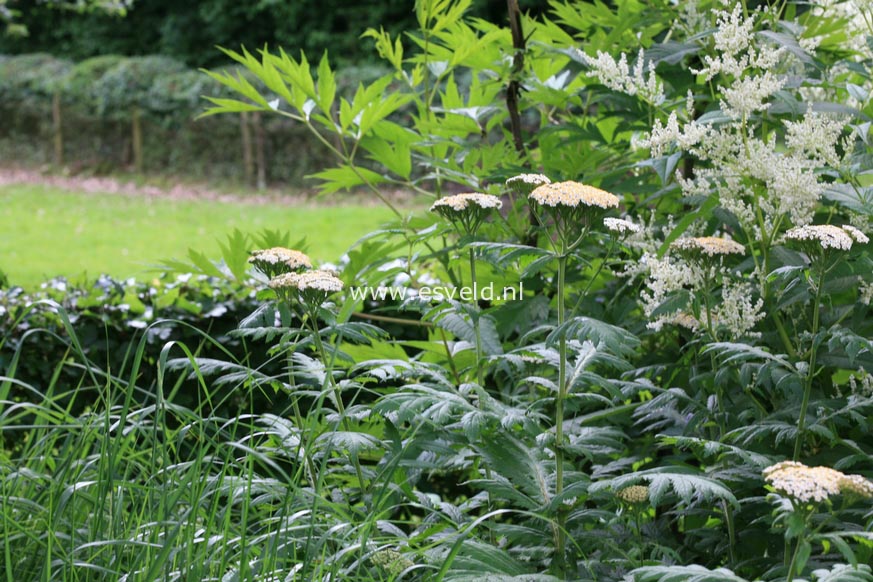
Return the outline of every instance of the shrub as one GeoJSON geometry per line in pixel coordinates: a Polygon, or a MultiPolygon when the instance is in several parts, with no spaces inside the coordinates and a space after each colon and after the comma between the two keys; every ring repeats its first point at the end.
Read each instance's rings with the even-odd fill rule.
{"type": "Polygon", "coordinates": [[[95,57],[76,63],[63,80],[61,88],[67,104],[77,109],[76,114],[81,115],[93,116],[97,113],[100,101],[96,90],[99,81],[107,72],[120,64],[125,59],[117,55],[105,55],[95,57]]]}
{"type": "MultiPolygon", "coordinates": [[[[80,170],[106,172],[136,164],[135,149],[140,150],[140,165],[150,171],[181,174],[194,178],[252,180],[239,160],[239,153],[244,147],[240,120],[195,120],[201,110],[200,100],[203,95],[222,96],[221,87],[207,77],[164,57],[125,58],[109,55],[88,59],[74,65],[45,55],[22,55],[3,59],[0,80],[2,123],[0,127],[0,148],[9,162],[27,164],[52,162],[80,170]],[[135,129],[133,119],[139,119],[139,127],[135,129]]],[[[321,144],[313,142],[306,129],[282,120],[247,120],[252,134],[263,134],[263,156],[254,160],[264,165],[263,174],[267,181],[301,185],[306,172],[324,165],[325,157],[321,144]]],[[[351,91],[360,78],[372,78],[368,68],[358,74],[354,68],[349,71],[351,91]]]]}
{"type": "Polygon", "coordinates": [[[0,97],[7,107],[11,106],[38,109],[45,106],[45,102],[50,102],[53,95],[61,90],[63,82],[72,67],[71,62],[45,54],[32,54],[14,58],[6,58],[0,61],[0,97]]]}

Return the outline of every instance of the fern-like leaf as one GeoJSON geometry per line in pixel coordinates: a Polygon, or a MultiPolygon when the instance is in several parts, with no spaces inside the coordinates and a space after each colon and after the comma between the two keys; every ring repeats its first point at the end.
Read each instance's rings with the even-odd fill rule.
{"type": "Polygon", "coordinates": [[[634,569],[630,574],[630,578],[636,582],[749,582],[744,578],[740,577],[730,570],[725,568],[719,568],[713,571],[699,565],[675,566],[651,566],[634,569]]]}
{"type": "Polygon", "coordinates": [[[838,564],[833,566],[830,570],[824,569],[819,569],[812,572],[813,579],[817,582],[873,582],[873,572],[869,566],[865,565],[859,565],[855,567],[845,564],[838,564]]]}
{"type": "Polygon", "coordinates": [[[590,486],[590,491],[594,492],[607,490],[618,491],[626,487],[643,481],[648,483],[650,502],[654,505],[660,504],[671,491],[684,503],[691,504],[716,499],[726,501],[737,507],[738,503],[732,492],[724,485],[718,481],[700,474],[697,470],[689,467],[667,467],[650,469],[596,482],[590,486]]]}

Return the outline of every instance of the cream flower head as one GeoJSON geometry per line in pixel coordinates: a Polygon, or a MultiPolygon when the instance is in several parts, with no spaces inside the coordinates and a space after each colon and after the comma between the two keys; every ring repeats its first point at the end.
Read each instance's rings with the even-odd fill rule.
{"type": "Polygon", "coordinates": [[[859,475],[844,475],[839,481],[840,491],[845,494],[848,493],[867,498],[873,497],[873,483],[859,475]]]}
{"type": "Polygon", "coordinates": [[[572,208],[585,207],[593,207],[605,210],[619,207],[619,197],[598,188],[572,181],[566,181],[557,183],[548,183],[533,189],[528,199],[542,206],[555,208],[564,207],[572,208]]]}
{"type": "Polygon", "coordinates": [[[248,261],[268,276],[273,277],[279,274],[303,270],[312,267],[310,258],[302,252],[282,247],[274,247],[272,248],[252,251],[248,261]]]}
{"type": "Polygon", "coordinates": [[[535,211],[541,210],[552,219],[557,237],[563,247],[573,247],[581,243],[581,237],[599,216],[608,210],[619,207],[619,197],[598,188],[573,181],[544,184],[534,189],[528,196],[529,203],[535,211]]]}
{"type": "Polygon", "coordinates": [[[851,225],[845,224],[841,228],[846,232],[853,238],[856,243],[864,244],[868,243],[870,239],[863,232],[857,228],[851,225]]]}
{"type": "Polygon", "coordinates": [[[809,467],[801,463],[793,461],[784,461],[763,469],[763,474],[766,481],[779,491],[796,500],[804,503],[825,501],[832,496],[838,495],[840,491],[839,480],[842,475],[839,471],[824,467],[809,467]]]}
{"type": "Polygon", "coordinates": [[[840,494],[855,495],[865,497],[873,497],[873,483],[859,475],[847,475],[835,469],[820,466],[816,467],[809,467],[801,463],[793,461],[784,461],[768,467],[763,470],[764,479],[780,492],[797,501],[804,503],[824,501],[832,496],[840,494]]]}
{"type": "Polygon", "coordinates": [[[499,197],[493,195],[480,193],[463,193],[444,197],[437,200],[432,204],[430,210],[439,214],[457,226],[459,225],[466,234],[474,234],[490,211],[502,208],[502,202],[499,197]]]}
{"type": "Polygon", "coordinates": [[[853,228],[851,232],[843,227],[832,225],[808,225],[800,227],[792,228],[783,235],[786,240],[799,242],[810,251],[815,251],[817,246],[826,251],[832,249],[846,251],[851,249],[855,241],[862,243],[869,241],[863,233],[853,228]],[[861,236],[864,240],[856,238],[857,234],[861,236]]]}
{"type": "Polygon", "coordinates": [[[536,188],[543,185],[550,184],[551,180],[546,176],[542,174],[523,173],[506,180],[506,186],[518,194],[524,195],[528,195],[536,188]]]}
{"type": "Polygon", "coordinates": [[[633,485],[624,488],[616,492],[616,497],[627,503],[634,504],[642,504],[649,500],[649,489],[647,486],[637,485],[633,485]]]}
{"type": "Polygon", "coordinates": [[[744,254],[745,252],[744,246],[728,238],[708,236],[706,237],[682,238],[671,243],[670,248],[689,255],[705,255],[711,258],[719,255],[744,254]]]}
{"type": "Polygon", "coordinates": [[[274,278],[270,283],[270,287],[274,289],[289,288],[295,288],[301,291],[312,290],[324,291],[329,293],[341,291],[343,287],[343,282],[331,272],[323,270],[315,270],[301,273],[287,273],[274,278]]]}
{"type": "Polygon", "coordinates": [[[497,196],[479,193],[462,193],[441,198],[435,201],[429,210],[442,213],[447,212],[462,212],[473,206],[477,206],[482,209],[501,208],[503,203],[497,196]]]}
{"type": "Polygon", "coordinates": [[[322,270],[315,270],[298,273],[286,273],[273,278],[270,283],[270,287],[276,292],[279,297],[288,302],[297,299],[302,303],[317,306],[324,302],[329,295],[343,289],[343,282],[330,271],[322,270]]]}

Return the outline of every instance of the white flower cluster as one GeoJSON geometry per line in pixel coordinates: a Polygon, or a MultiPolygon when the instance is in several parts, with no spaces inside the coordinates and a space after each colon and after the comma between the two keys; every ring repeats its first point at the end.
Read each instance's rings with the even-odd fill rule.
{"type": "Polygon", "coordinates": [[[671,249],[676,250],[692,255],[700,254],[712,257],[719,255],[740,254],[745,254],[745,248],[740,244],[728,238],[709,236],[705,237],[695,237],[681,238],[675,241],[670,245],[671,249]]]}
{"type": "Polygon", "coordinates": [[[583,59],[593,70],[589,72],[588,76],[597,78],[600,83],[613,90],[633,96],[638,96],[648,103],[655,105],[662,103],[665,99],[663,84],[656,76],[654,63],[650,60],[647,67],[644,50],[640,49],[632,71],[629,65],[626,54],[622,53],[618,61],[608,54],[601,51],[597,52],[596,59],[580,52],[583,59]]]}
{"type": "Polygon", "coordinates": [[[463,212],[473,205],[477,206],[482,209],[498,209],[502,207],[502,202],[499,197],[493,195],[478,193],[463,193],[447,196],[439,199],[434,202],[430,209],[431,211],[448,210],[456,212],[463,212]]]}
{"type": "Polygon", "coordinates": [[[846,120],[808,110],[802,118],[784,125],[785,144],[776,138],[781,131],[771,131],[765,140],[757,136],[755,114],[767,109],[774,94],[785,87],[785,81],[797,61],[796,57],[784,49],[761,43],[755,33],[757,21],[765,18],[766,9],[744,16],[741,5],[734,2],[729,10],[717,11],[712,54],[702,56],[703,67],[696,72],[715,82],[722,97],[720,108],[729,121],[716,123],[695,120],[693,99],[686,100],[685,113],[672,111],[665,122],[655,120],[650,133],[640,142],[650,149],[653,157],[662,157],[675,148],[704,162],[695,166],[694,177],[676,175],[684,194],[690,197],[717,196],[721,206],[738,217],[743,228],[757,237],[768,236],[784,216],[795,225],[800,226],[810,223],[824,188],[817,170],[825,165],[838,165],[841,161],[838,147],[846,120]]]}
{"type": "Polygon", "coordinates": [[[871,240],[863,232],[856,227],[849,224],[844,224],[841,228],[846,232],[853,238],[856,243],[862,244],[866,244],[871,240]]]}
{"type": "Polygon", "coordinates": [[[847,224],[842,227],[831,225],[807,225],[800,227],[793,228],[786,232],[784,236],[786,240],[790,240],[803,242],[808,241],[815,242],[823,249],[850,250],[855,242],[862,244],[869,242],[869,238],[856,228],[847,224]]]}
{"type": "Polygon", "coordinates": [[[813,111],[809,108],[801,121],[794,122],[785,120],[784,125],[787,129],[786,138],[786,144],[791,152],[809,157],[819,166],[829,165],[836,166],[841,162],[835,147],[846,124],[845,119],[841,118],[829,118],[813,111]]]}
{"type": "Polygon", "coordinates": [[[675,312],[675,313],[663,316],[662,320],[662,324],[670,324],[685,328],[692,332],[697,332],[701,326],[701,322],[687,312],[675,312]]]}
{"type": "Polygon", "coordinates": [[[873,483],[861,476],[853,474],[854,475],[844,475],[840,481],[840,489],[843,494],[849,493],[867,498],[873,497],[873,483]]]}
{"type": "Polygon", "coordinates": [[[868,283],[862,283],[859,287],[859,301],[863,304],[869,306],[873,300],[873,282],[868,283]]]}
{"type": "MultiPolygon", "coordinates": [[[[650,320],[646,327],[658,332],[665,325],[676,325],[696,332],[703,326],[725,330],[735,339],[758,335],[751,331],[765,316],[763,299],[754,300],[754,290],[748,283],[731,281],[727,276],[727,269],[720,266],[695,262],[690,255],[687,262],[668,257],[661,259],[647,252],[640,261],[648,270],[648,277],[645,282],[647,289],[641,292],[640,296],[644,313],[650,320]],[[722,279],[721,300],[711,311],[712,322],[707,320],[707,313],[700,313],[701,322],[687,311],[687,307],[653,317],[655,310],[665,302],[671,294],[681,290],[686,290],[693,294],[700,291],[705,278],[712,280],[717,277],[722,279]]],[[[686,255],[697,254],[704,258],[727,254],[742,253],[744,249],[740,244],[728,239],[717,237],[697,237],[677,240],[670,247],[674,249],[681,248],[686,255]]]]}
{"type": "MultiPolygon", "coordinates": [[[[858,396],[864,398],[870,398],[873,394],[873,376],[863,368],[859,368],[855,374],[849,376],[849,391],[852,396],[858,396]]],[[[842,394],[838,389],[838,393],[842,396],[842,394]]]]}
{"type": "Polygon", "coordinates": [[[323,270],[315,270],[299,273],[287,273],[274,278],[270,283],[270,287],[274,289],[296,289],[300,291],[307,291],[311,290],[329,293],[337,292],[343,290],[343,284],[341,280],[335,276],[332,272],[323,270]]]}
{"type": "MultiPolygon", "coordinates": [[[[647,290],[641,292],[641,298],[645,315],[651,319],[654,310],[664,302],[671,293],[688,288],[694,288],[700,283],[701,277],[700,272],[684,262],[676,260],[668,256],[661,259],[654,255],[645,253],[640,261],[648,268],[649,276],[646,282],[647,290]]],[[[665,323],[670,323],[672,318],[668,315],[658,317],[649,323],[648,327],[656,331],[660,330],[665,323]]]]}
{"type": "Polygon", "coordinates": [[[621,236],[622,235],[637,233],[641,231],[641,227],[633,222],[625,219],[610,217],[606,217],[603,222],[606,229],[613,233],[621,236]]]}
{"type": "Polygon", "coordinates": [[[686,124],[683,128],[679,127],[678,115],[672,110],[665,127],[661,124],[660,120],[655,120],[652,130],[648,137],[641,141],[641,146],[650,148],[653,157],[660,157],[675,143],[681,151],[689,151],[707,138],[708,133],[712,130],[708,126],[692,121],[686,124]]]}
{"type": "Polygon", "coordinates": [[[616,208],[619,204],[619,197],[598,188],[572,181],[546,184],[538,187],[531,192],[529,199],[541,205],[554,208],[563,206],[572,208],[583,207],[597,207],[603,209],[616,208]]]}
{"type": "Polygon", "coordinates": [[[300,251],[279,247],[274,247],[268,249],[252,251],[250,256],[248,262],[254,264],[284,265],[291,269],[306,268],[311,268],[312,265],[309,257],[300,251]]]}
{"type": "Polygon", "coordinates": [[[707,81],[719,74],[726,74],[736,79],[742,78],[747,70],[751,68],[766,70],[772,68],[784,55],[784,49],[775,49],[768,47],[760,51],[753,44],[755,21],[754,16],[744,17],[741,4],[735,3],[732,12],[720,11],[716,12],[717,17],[714,47],[719,56],[703,55],[704,69],[692,71],[698,74],[704,74],[707,81]]]}
{"type": "Polygon", "coordinates": [[[724,113],[733,119],[742,120],[747,118],[754,113],[768,109],[770,105],[767,100],[783,87],[785,81],[768,71],[760,75],[743,77],[737,80],[724,90],[724,99],[721,103],[721,108],[724,113]]]}
{"type": "Polygon", "coordinates": [[[815,502],[821,502],[833,496],[844,494],[855,495],[865,497],[873,497],[873,483],[859,475],[847,475],[835,469],[820,466],[816,467],[809,467],[801,463],[793,461],[784,461],[768,467],[763,470],[764,479],[777,490],[796,500],[804,503],[815,502]]]}
{"type": "Polygon", "coordinates": [[[764,318],[766,314],[763,310],[763,300],[759,298],[756,303],[752,303],[753,291],[751,285],[741,283],[737,284],[725,284],[722,289],[722,300],[714,317],[719,325],[728,330],[734,340],[751,334],[752,330],[758,322],[764,318]]]}
{"type": "Polygon", "coordinates": [[[551,183],[551,181],[547,176],[540,174],[525,173],[517,175],[506,180],[505,184],[518,194],[527,195],[534,189],[539,186],[551,183]]]}
{"type": "MultiPolygon", "coordinates": [[[[748,231],[760,234],[756,206],[764,214],[764,226],[769,232],[778,216],[788,215],[794,224],[802,225],[810,222],[824,188],[815,171],[819,164],[800,153],[781,151],[773,135],[766,143],[749,135],[743,140],[740,128],[726,124],[699,135],[699,144],[681,144],[689,153],[709,162],[709,166],[697,168],[695,178],[686,180],[679,176],[678,181],[686,196],[707,196],[714,192],[718,193],[720,205],[734,214],[748,231]]],[[[653,154],[662,151],[671,136],[665,130],[652,136],[653,154]]]]}
{"type": "Polygon", "coordinates": [[[821,502],[840,493],[839,479],[842,473],[833,469],[825,467],[809,467],[801,463],[792,461],[784,461],[763,469],[763,474],[766,481],[779,491],[798,501],[806,503],[813,501],[821,502]]]}

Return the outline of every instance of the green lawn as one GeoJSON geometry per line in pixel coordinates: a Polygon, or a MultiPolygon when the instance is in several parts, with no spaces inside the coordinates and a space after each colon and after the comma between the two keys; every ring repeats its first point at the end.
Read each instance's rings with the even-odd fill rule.
{"type": "Polygon", "coordinates": [[[120,278],[145,274],[150,267],[165,259],[185,257],[188,247],[204,252],[209,256],[219,258],[218,242],[234,229],[253,234],[267,228],[291,232],[293,241],[306,235],[310,255],[317,260],[336,261],[359,237],[391,219],[393,213],[381,206],[346,205],[338,206],[296,206],[192,200],[152,199],[146,197],[72,192],[43,186],[15,185],[0,187],[0,270],[5,271],[11,283],[30,288],[49,277],[63,275],[71,278],[107,273],[120,278]]]}

